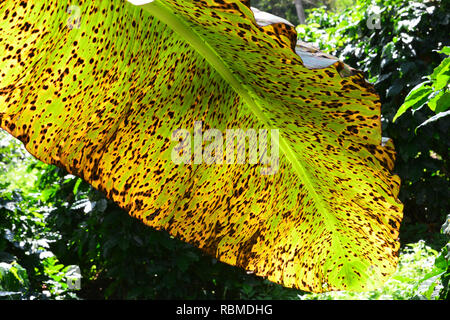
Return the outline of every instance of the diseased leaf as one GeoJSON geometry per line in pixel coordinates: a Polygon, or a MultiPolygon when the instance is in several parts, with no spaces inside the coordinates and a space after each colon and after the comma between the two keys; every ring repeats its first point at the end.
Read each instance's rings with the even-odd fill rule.
{"type": "MultiPolygon", "coordinates": [[[[395,157],[392,143],[381,144],[380,101],[372,86],[365,81],[361,73],[354,72],[338,61],[319,69],[306,65],[296,53],[296,33],[292,26],[282,23],[259,27],[247,1],[224,0],[186,1],[154,1],[141,7],[120,1],[89,1],[78,3],[80,16],[73,19],[66,5],[58,1],[0,2],[0,46],[2,50],[0,96],[0,125],[22,141],[30,152],[43,161],[63,167],[69,172],[83,178],[146,224],[193,244],[226,263],[238,266],[286,286],[317,292],[331,290],[369,290],[381,285],[395,270],[399,246],[398,231],[402,215],[402,206],[397,197],[400,181],[392,172],[395,157]],[[214,128],[225,134],[227,129],[279,129],[279,141],[271,145],[271,152],[279,145],[280,159],[273,162],[274,174],[260,174],[267,164],[209,164],[201,163],[175,164],[171,157],[176,141],[171,141],[172,134],[181,127],[192,133],[195,121],[202,121],[203,130],[214,128]]],[[[319,55],[313,54],[315,66],[319,55]]]]}

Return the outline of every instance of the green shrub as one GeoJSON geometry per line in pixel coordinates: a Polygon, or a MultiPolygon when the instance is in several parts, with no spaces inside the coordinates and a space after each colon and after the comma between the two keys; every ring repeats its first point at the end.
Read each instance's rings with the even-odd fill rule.
{"type": "Polygon", "coordinates": [[[0,299],[38,299],[74,298],[73,294],[68,290],[65,277],[65,266],[61,265],[56,258],[48,249],[50,243],[56,239],[58,235],[46,226],[45,219],[51,208],[44,206],[40,198],[40,191],[36,185],[45,165],[31,157],[24,149],[20,143],[0,131],[0,170],[5,173],[0,176],[0,299]]]}

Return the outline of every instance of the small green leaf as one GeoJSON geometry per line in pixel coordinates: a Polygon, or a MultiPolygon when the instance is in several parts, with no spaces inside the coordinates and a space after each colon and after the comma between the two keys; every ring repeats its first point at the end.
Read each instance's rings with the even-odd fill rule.
{"type": "Polygon", "coordinates": [[[420,125],[415,129],[415,131],[416,133],[419,128],[429,124],[430,123],[434,122],[446,116],[450,115],[450,111],[445,111],[447,112],[443,112],[439,113],[432,117],[427,120],[420,125]]]}
{"type": "Polygon", "coordinates": [[[437,52],[442,53],[448,55],[450,55],[450,46],[447,46],[445,47],[439,51],[437,52]]]}
{"type": "Polygon", "coordinates": [[[15,261],[10,264],[4,263],[0,263],[0,287],[7,291],[22,291],[27,288],[28,288],[29,284],[28,276],[26,270],[15,261]]]}
{"type": "Polygon", "coordinates": [[[441,91],[435,92],[430,96],[430,100],[428,102],[428,107],[433,111],[435,111],[436,107],[436,105],[437,101],[441,98],[444,93],[444,92],[442,89],[441,91]]]}
{"type": "Polygon", "coordinates": [[[449,57],[445,59],[444,59],[438,67],[436,67],[431,75],[431,79],[433,82],[433,86],[436,90],[440,90],[447,86],[450,82],[450,57],[449,57]]]}
{"type": "Polygon", "coordinates": [[[443,112],[447,110],[450,106],[450,92],[446,92],[443,94],[437,99],[436,104],[434,111],[437,113],[443,112]]]}
{"type": "Polygon", "coordinates": [[[425,296],[428,300],[432,299],[433,294],[435,290],[435,288],[438,283],[439,278],[435,279],[434,279],[427,290],[424,294],[425,296]]]}
{"type": "Polygon", "coordinates": [[[414,288],[414,291],[416,291],[421,284],[430,279],[434,277],[438,277],[442,275],[445,271],[435,268],[434,267],[431,271],[426,274],[423,278],[418,281],[414,288]]]}
{"type": "Polygon", "coordinates": [[[43,191],[42,190],[41,197],[41,198],[44,202],[48,201],[51,197],[53,197],[55,193],[55,189],[51,188],[52,189],[47,189],[43,191]]]}
{"type": "Polygon", "coordinates": [[[73,193],[75,196],[78,192],[79,187],[83,180],[80,178],[78,178],[73,189],[73,193]]]}
{"type": "Polygon", "coordinates": [[[391,279],[399,281],[405,283],[413,282],[415,279],[408,277],[407,277],[400,275],[393,275],[391,279]]]}
{"type": "Polygon", "coordinates": [[[414,110],[419,108],[427,102],[429,97],[433,92],[432,88],[428,85],[430,81],[426,81],[419,84],[411,90],[405,99],[405,101],[401,107],[398,110],[396,114],[393,119],[393,122],[407,110],[411,108],[414,110]]]}
{"type": "Polygon", "coordinates": [[[448,262],[446,258],[445,259],[444,251],[442,251],[440,255],[436,258],[435,263],[436,268],[437,268],[443,271],[447,270],[448,266],[448,262]]]}

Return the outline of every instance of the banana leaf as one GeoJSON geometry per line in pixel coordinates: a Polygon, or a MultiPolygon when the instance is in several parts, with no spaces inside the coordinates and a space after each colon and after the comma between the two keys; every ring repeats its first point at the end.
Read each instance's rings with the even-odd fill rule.
{"type": "Polygon", "coordinates": [[[258,24],[249,1],[226,0],[176,1],[172,0],[138,1],[7,1],[0,2],[0,126],[22,141],[29,152],[42,161],[59,166],[90,183],[143,223],[194,245],[222,261],[286,286],[316,292],[335,290],[371,290],[378,287],[395,271],[399,246],[398,231],[402,216],[402,205],[397,198],[400,180],[393,172],[395,154],[392,142],[382,143],[379,96],[361,74],[335,59],[298,43],[294,27],[284,22],[258,24]],[[248,136],[236,141],[237,151],[258,151],[256,161],[225,161],[226,147],[234,146],[235,140],[224,142],[230,129],[248,136]],[[181,151],[186,156],[179,162],[173,160],[181,151]]]}

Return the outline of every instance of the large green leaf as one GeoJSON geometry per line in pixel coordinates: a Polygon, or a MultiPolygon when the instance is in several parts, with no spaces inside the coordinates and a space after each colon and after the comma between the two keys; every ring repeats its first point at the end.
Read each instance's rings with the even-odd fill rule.
{"type": "Polygon", "coordinates": [[[397,199],[400,178],[392,174],[394,153],[391,143],[381,145],[380,106],[379,97],[359,73],[350,71],[340,62],[317,63],[318,53],[307,55],[314,63],[308,66],[296,52],[296,33],[292,26],[282,23],[258,26],[248,3],[234,0],[172,1],[156,0],[141,7],[122,1],[80,1],[68,11],[67,3],[56,1],[0,2],[0,47],[2,51],[0,93],[0,125],[23,142],[27,149],[41,160],[58,165],[83,178],[149,226],[166,230],[173,235],[197,246],[224,262],[238,266],[286,286],[317,292],[327,290],[369,290],[382,284],[395,269],[399,244],[397,237],[402,214],[402,205],[397,199]],[[203,163],[175,164],[170,157],[178,142],[170,140],[179,127],[193,131],[194,121],[202,121],[203,129],[216,128],[225,135],[227,129],[279,129],[279,142],[271,145],[271,153],[279,147],[280,157],[272,174],[261,174],[264,164],[207,164],[203,163]]]}

